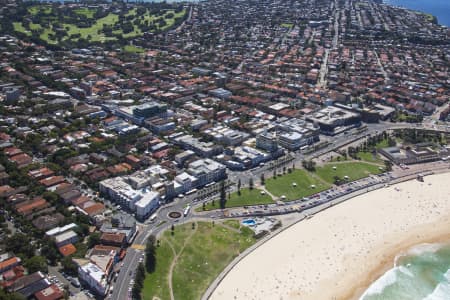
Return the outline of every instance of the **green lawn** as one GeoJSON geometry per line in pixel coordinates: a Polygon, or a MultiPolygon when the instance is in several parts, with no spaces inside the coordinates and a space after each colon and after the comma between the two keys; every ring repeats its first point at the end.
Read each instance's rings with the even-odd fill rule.
{"type": "Polygon", "coordinates": [[[282,23],[280,26],[282,27],[289,28],[289,29],[293,27],[293,24],[291,23],[282,23]]]}
{"type": "Polygon", "coordinates": [[[157,263],[155,268],[155,272],[151,273],[147,273],[144,282],[143,299],[147,299],[152,300],[153,295],[158,297],[161,299],[170,299],[169,288],[167,278],[169,271],[170,266],[172,261],[174,257],[173,253],[168,243],[163,240],[160,244],[159,248],[157,249],[156,256],[157,263]]]}
{"type": "Polygon", "coordinates": [[[294,170],[292,173],[281,176],[278,176],[275,180],[274,178],[266,179],[266,188],[269,192],[275,196],[280,197],[283,195],[286,197],[286,201],[290,201],[300,199],[300,198],[309,196],[327,189],[331,187],[331,184],[326,184],[319,180],[313,177],[311,174],[304,170],[294,170]],[[296,186],[293,186],[293,183],[296,183],[296,186]],[[314,184],[314,188],[310,187],[314,184]]]}
{"type": "Polygon", "coordinates": [[[226,266],[238,255],[250,246],[255,243],[252,231],[246,227],[242,227],[241,232],[236,232],[222,226],[218,223],[214,224],[205,222],[198,222],[196,232],[192,228],[192,223],[176,226],[174,235],[172,236],[170,230],[166,231],[162,236],[160,246],[157,250],[157,258],[156,269],[154,273],[148,274],[144,282],[144,286],[142,297],[145,300],[152,300],[156,297],[163,300],[170,299],[169,295],[168,280],[169,269],[173,259],[173,255],[169,243],[172,244],[176,252],[179,256],[173,270],[172,279],[174,298],[178,300],[183,300],[200,299],[203,293],[209,285],[226,266]]]}
{"type": "Polygon", "coordinates": [[[25,28],[22,24],[23,23],[17,22],[13,22],[13,26],[14,30],[15,31],[26,34],[26,35],[31,36],[31,32],[25,28]]]}
{"type": "Polygon", "coordinates": [[[332,183],[334,182],[334,176],[339,176],[342,180],[345,176],[349,176],[349,181],[352,181],[367,177],[372,174],[378,174],[383,172],[379,170],[379,166],[362,162],[347,162],[343,163],[331,163],[324,166],[316,168],[316,174],[325,181],[332,183]],[[336,170],[332,169],[335,165],[336,170]]]}
{"type": "MultiPolygon", "coordinates": [[[[270,196],[266,194],[261,196],[261,190],[255,188],[251,190],[247,188],[241,188],[241,195],[239,196],[237,192],[232,193],[229,200],[227,196],[226,208],[248,206],[253,205],[268,204],[275,203],[270,196]]],[[[211,201],[205,206],[205,210],[211,210],[220,208],[219,204],[219,200],[215,200],[215,205],[213,206],[211,201]]],[[[201,206],[197,211],[202,211],[203,209],[201,206]]]]}
{"type": "Polygon", "coordinates": [[[239,221],[237,220],[227,220],[223,221],[223,223],[224,224],[233,228],[238,229],[242,226],[241,225],[239,221]]]}
{"type": "Polygon", "coordinates": [[[103,29],[103,25],[113,25],[118,22],[118,15],[111,13],[104,17],[97,20],[91,27],[85,28],[80,28],[75,25],[71,24],[64,24],[63,27],[67,29],[68,38],[73,34],[80,34],[82,38],[88,39],[88,36],[90,36],[90,41],[95,42],[116,39],[113,37],[106,37],[103,33],[99,33],[99,30],[103,29]]]}
{"type": "Polygon", "coordinates": [[[28,8],[28,12],[33,16],[39,14],[37,13],[49,14],[52,12],[52,8],[50,6],[44,5],[35,5],[37,6],[32,6],[28,8]]]}
{"type": "MultiPolygon", "coordinates": [[[[110,13],[104,17],[94,20],[96,9],[92,9],[84,7],[75,8],[73,11],[79,16],[83,16],[94,21],[90,27],[80,27],[70,18],[65,18],[61,21],[56,20],[56,12],[52,12],[52,7],[43,5],[30,6],[28,10],[29,15],[42,17],[41,18],[47,20],[41,24],[47,24],[41,28],[39,24],[30,23],[30,29],[42,29],[43,33],[39,36],[42,40],[48,43],[56,43],[56,41],[51,40],[49,36],[55,33],[55,28],[61,26],[66,30],[66,34],[62,39],[65,41],[77,41],[79,37],[72,37],[70,36],[79,34],[81,39],[85,39],[91,42],[101,42],[113,40],[117,40],[118,36],[106,36],[103,32],[104,25],[110,27],[114,27],[119,22],[119,15],[110,13]]],[[[133,30],[125,34],[122,29],[117,28],[112,33],[123,38],[132,38],[140,36],[144,34],[140,28],[133,23],[137,20],[141,23],[147,22],[151,23],[154,22],[158,30],[166,30],[173,26],[176,18],[183,17],[186,13],[186,8],[176,14],[174,9],[167,10],[164,14],[160,16],[153,13],[148,9],[140,15],[137,14],[138,9],[134,8],[128,11],[126,15],[134,18],[130,21],[133,25],[133,30]],[[159,22],[154,21],[159,18],[163,18],[167,24],[160,27],[159,22]],[[171,18],[166,17],[170,14],[174,14],[171,18]]],[[[22,22],[13,22],[14,31],[23,33],[31,37],[31,32],[24,27],[22,22]]],[[[140,53],[140,50],[134,49],[130,52],[140,53]]]]}
{"type": "Polygon", "coordinates": [[[93,18],[96,11],[96,9],[92,9],[84,7],[85,8],[80,8],[74,9],[74,12],[79,15],[83,15],[87,17],[86,18],[90,19],[93,18]]]}
{"type": "Polygon", "coordinates": [[[375,149],[379,149],[377,150],[384,148],[389,147],[388,139],[383,139],[383,140],[377,143],[375,147],[377,148],[375,149]]]}
{"type": "Polygon", "coordinates": [[[357,157],[359,157],[362,161],[376,163],[380,163],[380,165],[383,161],[379,158],[377,154],[374,156],[372,152],[366,152],[360,151],[362,152],[358,152],[357,157]]]}
{"type": "Polygon", "coordinates": [[[144,49],[140,47],[138,47],[131,45],[125,45],[123,48],[124,51],[130,53],[144,53],[144,49]]]}

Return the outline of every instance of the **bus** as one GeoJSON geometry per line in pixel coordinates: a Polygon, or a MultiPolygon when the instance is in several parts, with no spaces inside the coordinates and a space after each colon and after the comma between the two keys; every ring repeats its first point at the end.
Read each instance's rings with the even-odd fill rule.
{"type": "Polygon", "coordinates": [[[155,214],[152,215],[149,219],[150,222],[154,222],[156,220],[157,216],[156,212],[155,214]]]}
{"type": "Polygon", "coordinates": [[[197,192],[197,188],[196,190],[195,188],[191,190],[187,192],[186,191],[186,195],[189,195],[194,193],[197,192]]]}
{"type": "Polygon", "coordinates": [[[190,205],[188,205],[185,209],[183,213],[184,217],[186,217],[189,213],[190,209],[190,205]]]}

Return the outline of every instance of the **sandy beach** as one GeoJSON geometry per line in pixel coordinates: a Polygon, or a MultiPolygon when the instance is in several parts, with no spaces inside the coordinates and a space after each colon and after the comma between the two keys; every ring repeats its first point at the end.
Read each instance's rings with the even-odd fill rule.
{"type": "Polygon", "coordinates": [[[424,177],[424,182],[410,181],[380,189],[354,198],[317,214],[313,218],[302,221],[279,234],[255,250],[235,266],[217,287],[210,299],[315,299],[358,299],[368,286],[392,266],[395,256],[414,245],[427,242],[450,241],[450,174],[441,174],[424,177]]]}

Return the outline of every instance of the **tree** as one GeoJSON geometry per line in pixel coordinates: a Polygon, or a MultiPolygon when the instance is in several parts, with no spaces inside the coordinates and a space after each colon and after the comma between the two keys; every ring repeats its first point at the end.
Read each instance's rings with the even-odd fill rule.
{"type": "Polygon", "coordinates": [[[100,238],[101,236],[99,232],[95,232],[91,234],[88,239],[88,248],[91,248],[100,243],[100,238]]]}
{"type": "MultiPolygon", "coordinates": [[[[146,266],[147,272],[152,273],[154,272],[156,265],[156,252],[155,243],[156,239],[155,236],[151,235],[150,236],[147,241],[146,245],[145,254],[146,262],[146,266]]],[[[171,230],[173,235],[174,229],[174,225],[172,224],[171,230]]]]}
{"type": "Polygon", "coordinates": [[[336,185],[340,185],[341,181],[340,177],[338,176],[334,176],[333,178],[335,186],[336,185]]]}
{"type": "Polygon", "coordinates": [[[266,185],[265,184],[265,177],[263,172],[260,177],[260,181],[262,186],[266,185]]]}
{"type": "Polygon", "coordinates": [[[42,245],[41,250],[41,255],[45,256],[50,263],[50,265],[55,266],[60,255],[58,249],[54,240],[53,239],[46,236],[42,239],[41,244],[42,245]]]}
{"type": "Polygon", "coordinates": [[[223,181],[221,182],[220,195],[220,208],[223,209],[225,208],[227,199],[226,198],[225,182],[223,181]]]}
{"type": "Polygon", "coordinates": [[[140,288],[136,282],[135,283],[133,286],[132,291],[132,299],[139,300],[141,299],[141,286],[140,288]]]}
{"type": "Polygon", "coordinates": [[[61,264],[65,273],[72,275],[77,275],[77,266],[73,261],[71,256],[67,256],[62,259],[61,264]]]}
{"type": "Polygon", "coordinates": [[[237,187],[237,192],[240,197],[241,194],[241,190],[240,192],[241,186],[241,180],[239,177],[237,187]]]}
{"type": "Polygon", "coordinates": [[[8,293],[2,289],[0,289],[0,299],[5,300],[25,300],[26,298],[20,294],[18,293],[8,293]]]}
{"type": "Polygon", "coordinates": [[[249,182],[249,189],[252,190],[253,190],[254,186],[253,177],[250,177],[249,182]]]}
{"type": "Polygon", "coordinates": [[[386,171],[390,172],[388,171],[392,171],[392,162],[390,160],[386,160],[385,162],[384,160],[386,171]]]}
{"type": "Polygon", "coordinates": [[[135,280],[136,286],[137,284],[139,288],[142,289],[145,277],[145,268],[143,264],[144,263],[139,263],[136,272],[135,280]]]}
{"type": "Polygon", "coordinates": [[[17,233],[12,236],[6,239],[5,242],[5,248],[7,252],[11,252],[17,254],[15,255],[22,256],[22,258],[34,257],[35,253],[35,248],[31,243],[31,242],[30,238],[26,235],[22,233],[17,233]]]}
{"type": "Polygon", "coordinates": [[[29,273],[34,273],[40,271],[47,274],[48,268],[46,259],[42,256],[33,256],[25,261],[24,265],[28,270],[29,273]]]}

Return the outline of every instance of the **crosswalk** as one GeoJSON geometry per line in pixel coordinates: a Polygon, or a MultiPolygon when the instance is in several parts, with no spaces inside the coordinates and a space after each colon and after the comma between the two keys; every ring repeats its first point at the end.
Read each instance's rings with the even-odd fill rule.
{"type": "Polygon", "coordinates": [[[131,248],[132,248],[136,250],[145,250],[145,245],[141,244],[132,244],[131,248]]]}

